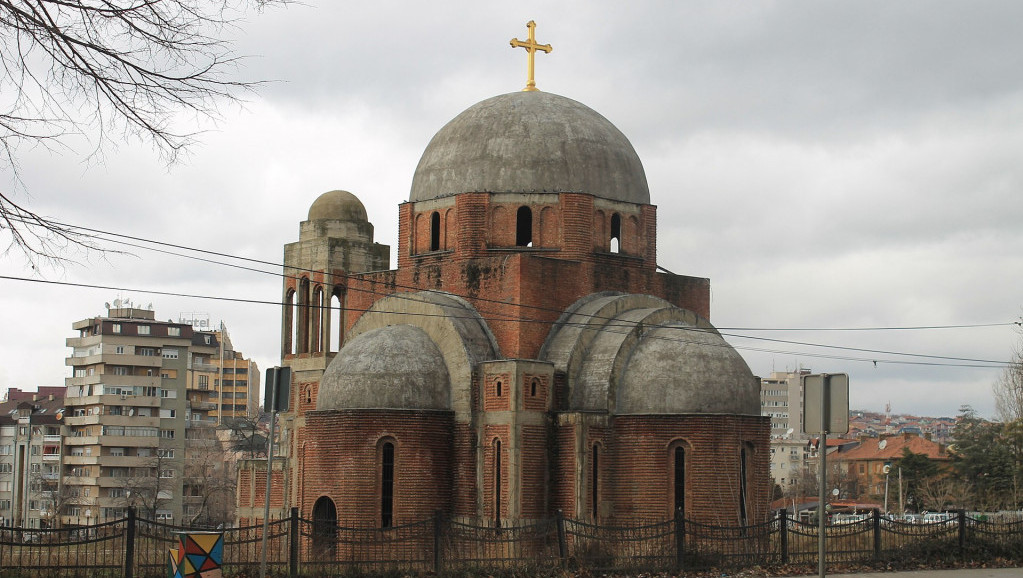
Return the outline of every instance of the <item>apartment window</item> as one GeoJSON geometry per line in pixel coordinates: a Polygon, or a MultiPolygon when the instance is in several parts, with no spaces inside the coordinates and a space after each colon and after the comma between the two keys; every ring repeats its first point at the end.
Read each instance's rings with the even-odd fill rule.
{"type": "Polygon", "coordinates": [[[121,457],[125,456],[125,448],[121,447],[111,447],[109,451],[110,451],[110,456],[117,457],[121,457]]]}
{"type": "Polygon", "coordinates": [[[137,329],[138,335],[150,335],[151,333],[151,329],[149,325],[139,325],[137,329]]]}
{"type": "Polygon", "coordinates": [[[11,500],[7,499],[2,499],[4,500],[0,500],[0,510],[10,510],[11,508],[11,500]]]}
{"type": "Polygon", "coordinates": [[[178,359],[179,353],[178,349],[174,348],[170,348],[164,347],[162,350],[162,357],[166,359],[178,359]]]}
{"type": "Polygon", "coordinates": [[[124,498],[126,495],[126,490],[123,488],[110,488],[107,495],[111,498],[124,498]]]}
{"type": "Polygon", "coordinates": [[[121,333],[121,324],[117,323],[113,323],[115,324],[112,324],[111,329],[112,333],[121,333]]]}
{"type": "Polygon", "coordinates": [[[5,492],[10,492],[12,489],[12,482],[10,481],[0,481],[0,491],[5,492]]]}
{"type": "Polygon", "coordinates": [[[10,445],[0,445],[0,455],[12,455],[12,446],[10,445]]]}
{"type": "Polygon", "coordinates": [[[160,409],[160,416],[158,417],[165,418],[176,418],[176,409],[160,409]]]}
{"type": "Polygon", "coordinates": [[[168,439],[173,439],[175,436],[175,431],[173,430],[160,430],[160,437],[168,439]]]}
{"type": "Polygon", "coordinates": [[[168,326],[168,336],[175,337],[179,337],[181,334],[181,328],[179,327],[170,326],[169,328],[168,326]]]}
{"type": "Polygon", "coordinates": [[[211,344],[211,340],[212,336],[210,335],[204,335],[204,343],[207,345],[211,344]]]}
{"type": "Polygon", "coordinates": [[[142,356],[156,356],[156,349],[149,347],[137,347],[136,350],[136,354],[142,356]]]}
{"type": "Polygon", "coordinates": [[[123,354],[125,353],[124,346],[115,346],[115,350],[114,353],[117,354],[123,354]]]}
{"type": "Polygon", "coordinates": [[[163,458],[174,458],[174,449],[168,449],[158,448],[157,451],[157,456],[163,458]]]}
{"type": "Polygon", "coordinates": [[[0,463],[0,473],[13,473],[13,464],[9,463],[0,463]]]}
{"type": "Polygon", "coordinates": [[[113,366],[112,369],[112,374],[117,375],[124,376],[129,375],[129,368],[122,366],[113,366]]]}
{"type": "Polygon", "coordinates": [[[203,390],[208,389],[209,385],[209,376],[205,375],[198,375],[198,389],[203,390]]]}
{"type": "Polygon", "coordinates": [[[174,478],[175,475],[174,470],[170,469],[165,469],[160,471],[160,473],[159,477],[162,478],[174,478]]]}

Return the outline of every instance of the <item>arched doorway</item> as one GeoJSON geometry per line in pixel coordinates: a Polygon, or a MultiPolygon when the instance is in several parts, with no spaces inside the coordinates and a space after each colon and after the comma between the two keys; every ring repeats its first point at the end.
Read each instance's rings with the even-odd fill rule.
{"type": "Polygon", "coordinates": [[[321,496],[315,503],[313,509],[313,554],[315,558],[323,560],[332,560],[336,559],[337,539],[337,512],[335,504],[329,497],[321,496]]]}

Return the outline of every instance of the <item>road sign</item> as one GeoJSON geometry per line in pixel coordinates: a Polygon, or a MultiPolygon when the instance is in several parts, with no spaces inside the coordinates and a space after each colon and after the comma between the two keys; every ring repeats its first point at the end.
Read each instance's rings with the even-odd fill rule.
{"type": "Polygon", "coordinates": [[[264,410],[269,413],[273,411],[288,411],[289,407],[289,397],[291,381],[291,368],[286,366],[284,367],[275,367],[267,368],[266,373],[264,387],[264,410]]]}
{"type": "Polygon", "coordinates": [[[849,432],[849,379],[847,374],[816,374],[802,376],[803,386],[803,432],[809,434],[819,434],[823,432],[843,434],[849,432]],[[827,426],[822,429],[822,423],[827,426]],[[821,415],[823,409],[825,415],[821,415]],[[822,404],[822,395],[824,399],[822,404]]]}

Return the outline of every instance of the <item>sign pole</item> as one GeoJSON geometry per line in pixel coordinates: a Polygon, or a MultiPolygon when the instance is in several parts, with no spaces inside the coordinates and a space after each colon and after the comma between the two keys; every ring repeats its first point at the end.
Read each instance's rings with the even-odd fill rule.
{"type": "Polygon", "coordinates": [[[266,485],[264,500],[264,513],[262,533],[262,545],[260,557],[260,578],[266,578],[267,552],[267,547],[269,527],[269,517],[272,471],[272,465],[275,429],[275,418],[277,403],[278,380],[280,373],[279,368],[275,368],[269,372],[272,374],[270,410],[270,425],[268,441],[266,485]]]}
{"type": "Polygon", "coordinates": [[[822,373],[822,389],[820,399],[820,413],[821,419],[820,438],[818,447],[819,469],[819,496],[818,511],[819,517],[818,530],[819,578],[825,578],[826,570],[826,552],[825,548],[826,534],[826,514],[825,510],[826,494],[826,479],[827,475],[826,464],[826,450],[827,430],[830,422],[828,411],[830,409],[829,396],[830,391],[828,375],[822,373]]]}

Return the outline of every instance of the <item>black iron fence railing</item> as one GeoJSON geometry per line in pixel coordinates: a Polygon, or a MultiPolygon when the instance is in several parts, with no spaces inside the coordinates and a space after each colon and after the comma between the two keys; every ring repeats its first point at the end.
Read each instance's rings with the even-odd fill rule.
{"type": "MultiPolygon", "coordinates": [[[[762,524],[728,527],[703,524],[681,518],[647,524],[597,525],[560,516],[535,522],[488,527],[452,520],[438,514],[426,520],[388,528],[349,528],[301,518],[295,508],[287,518],[271,521],[264,551],[262,525],[224,529],[224,576],[257,576],[264,552],[270,576],[345,576],[360,572],[437,572],[462,569],[507,567],[528,568],[580,567],[614,571],[725,568],[817,563],[819,526],[792,519],[782,510],[762,524]]],[[[57,529],[0,528],[0,576],[123,576],[133,578],[167,575],[169,550],[177,546],[179,533],[194,529],[138,518],[131,510],[125,519],[96,525],[57,529]]],[[[981,516],[960,511],[928,524],[886,517],[875,511],[865,518],[826,526],[827,562],[864,562],[894,560],[1006,559],[1023,563],[1023,516],[981,516]]]]}

